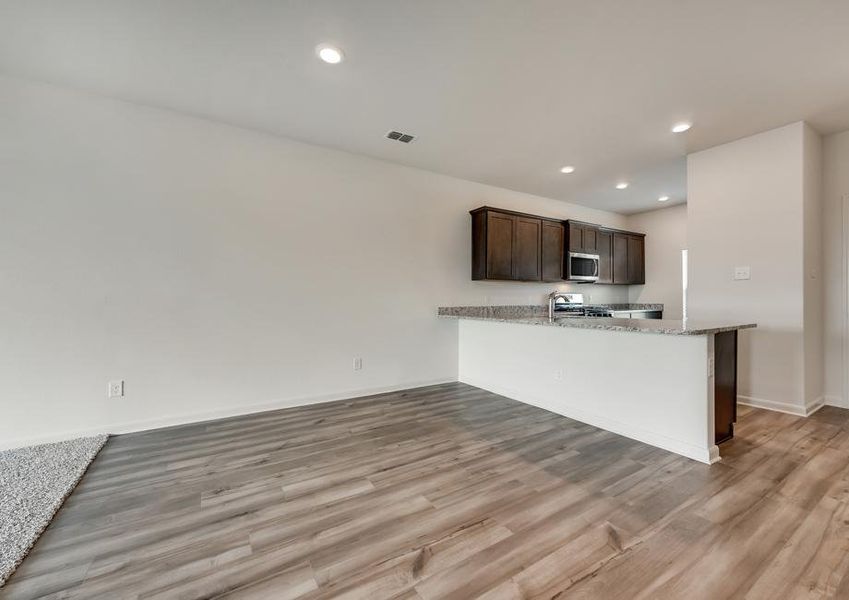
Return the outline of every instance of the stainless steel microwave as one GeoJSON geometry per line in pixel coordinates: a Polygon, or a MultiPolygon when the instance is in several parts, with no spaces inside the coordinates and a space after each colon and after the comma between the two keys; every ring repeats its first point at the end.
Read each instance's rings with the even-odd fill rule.
{"type": "Polygon", "coordinates": [[[568,252],[566,263],[566,279],[571,281],[586,282],[594,282],[599,280],[599,262],[600,258],[598,254],[592,254],[573,252],[568,252]]]}

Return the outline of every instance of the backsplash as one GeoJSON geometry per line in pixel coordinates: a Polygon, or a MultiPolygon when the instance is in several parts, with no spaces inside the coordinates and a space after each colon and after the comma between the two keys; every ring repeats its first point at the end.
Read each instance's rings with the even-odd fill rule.
{"type": "Polygon", "coordinates": [[[589,304],[629,303],[628,286],[620,286],[566,283],[532,284],[525,283],[473,282],[473,294],[460,297],[444,302],[448,305],[545,305],[549,294],[554,290],[566,292],[579,293],[584,294],[584,302],[589,304]]]}

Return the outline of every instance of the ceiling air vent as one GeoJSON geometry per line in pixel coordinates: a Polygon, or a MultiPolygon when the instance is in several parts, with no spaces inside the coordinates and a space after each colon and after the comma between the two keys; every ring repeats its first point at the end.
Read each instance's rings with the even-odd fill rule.
{"type": "Polygon", "coordinates": [[[389,139],[398,141],[404,143],[410,143],[416,139],[414,135],[393,130],[388,132],[385,137],[389,139]]]}

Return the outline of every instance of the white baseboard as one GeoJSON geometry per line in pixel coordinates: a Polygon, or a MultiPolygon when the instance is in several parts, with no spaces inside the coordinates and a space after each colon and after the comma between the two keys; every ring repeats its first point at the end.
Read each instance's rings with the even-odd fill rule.
{"type": "Polygon", "coordinates": [[[408,382],[390,386],[357,389],[336,393],[282,399],[252,405],[236,406],[170,416],[162,418],[138,420],[105,425],[101,427],[61,431],[41,436],[32,436],[0,441],[0,450],[53,442],[108,433],[112,435],[137,432],[193,423],[295,407],[344,400],[373,395],[448,383],[457,382],[455,378],[408,382]]]}
{"type": "Polygon", "coordinates": [[[460,377],[461,382],[534,406],[541,408],[580,422],[681,455],[706,464],[712,464],[720,460],[719,449],[716,444],[704,448],[684,442],[650,431],[577,409],[572,407],[559,408],[555,411],[545,400],[515,389],[510,389],[465,377],[460,377]]]}
{"type": "Polygon", "coordinates": [[[849,408],[849,403],[843,397],[837,396],[826,395],[824,398],[824,404],[827,406],[833,406],[843,408],[849,408]]]}
{"type": "Polygon", "coordinates": [[[737,399],[739,404],[803,417],[807,417],[813,414],[826,404],[826,397],[820,397],[809,403],[803,406],[796,404],[758,398],[742,395],[738,395],[737,399]]]}
{"type": "Polygon", "coordinates": [[[825,398],[823,395],[812,402],[806,405],[806,416],[810,416],[822,408],[826,405],[825,398]]]}

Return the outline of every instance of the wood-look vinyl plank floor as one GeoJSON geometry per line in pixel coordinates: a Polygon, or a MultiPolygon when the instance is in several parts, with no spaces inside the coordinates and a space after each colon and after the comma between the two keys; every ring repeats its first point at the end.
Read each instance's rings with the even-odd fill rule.
{"type": "Polygon", "coordinates": [[[722,462],[708,466],[467,385],[455,383],[112,437],[18,571],[0,592],[3,599],[290,599],[497,600],[591,598],[596,599],[849,598],[849,411],[827,407],[806,419],[741,406],[735,439],[723,445],[722,462]]]}

